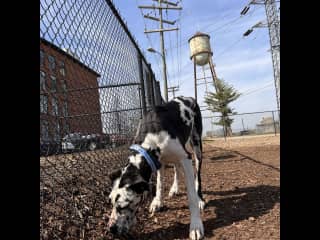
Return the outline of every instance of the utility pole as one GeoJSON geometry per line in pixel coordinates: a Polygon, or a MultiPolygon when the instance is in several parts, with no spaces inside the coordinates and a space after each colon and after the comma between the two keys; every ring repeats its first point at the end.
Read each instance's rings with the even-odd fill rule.
{"type": "Polygon", "coordinates": [[[173,98],[175,98],[175,92],[178,91],[179,91],[179,87],[177,86],[171,86],[173,87],[168,87],[168,92],[172,92],[173,94],[173,98]]]}
{"type": "Polygon", "coordinates": [[[151,30],[145,30],[144,33],[152,33],[159,32],[160,34],[160,42],[161,54],[163,66],[163,73],[164,89],[164,93],[165,101],[168,101],[168,88],[167,79],[166,60],[165,51],[164,40],[164,36],[163,32],[168,31],[174,31],[180,29],[178,28],[170,28],[164,29],[163,27],[163,23],[168,23],[166,24],[174,25],[176,21],[163,20],[162,15],[162,11],[163,9],[170,10],[180,10],[183,8],[176,6],[179,4],[171,2],[162,0],[152,0],[159,3],[156,7],[154,4],[151,6],[138,6],[139,8],[144,9],[158,9],[159,11],[159,18],[153,17],[149,15],[144,15],[145,18],[156,21],[159,21],[159,29],[151,30]],[[167,5],[161,5],[163,4],[161,3],[165,4],[167,5]]]}
{"type": "MultiPolygon", "coordinates": [[[[276,92],[277,105],[279,117],[279,124],[280,122],[280,19],[278,15],[277,5],[275,0],[251,0],[247,6],[241,11],[241,15],[245,15],[249,9],[251,4],[261,4],[265,5],[265,10],[267,18],[267,22],[266,27],[268,27],[269,32],[269,36],[273,66],[274,80],[276,92]]],[[[261,23],[254,26],[245,33],[244,36],[248,36],[252,32],[254,27],[264,27],[261,23]]]]}
{"type": "Polygon", "coordinates": [[[242,120],[243,131],[245,131],[244,122],[243,121],[243,117],[242,120]]]}

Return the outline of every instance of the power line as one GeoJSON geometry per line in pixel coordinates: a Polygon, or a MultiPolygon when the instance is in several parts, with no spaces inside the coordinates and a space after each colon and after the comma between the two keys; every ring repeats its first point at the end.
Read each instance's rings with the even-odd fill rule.
{"type": "MultiPolygon", "coordinates": [[[[230,25],[231,25],[236,22],[242,18],[243,18],[242,16],[238,16],[229,21],[212,30],[206,32],[209,33],[213,33],[218,31],[230,25]]],[[[206,29],[211,26],[216,25],[218,24],[216,23],[212,24],[209,24],[206,26],[199,29],[203,31],[205,29],[206,29]]],[[[182,46],[188,44],[188,40],[186,40],[182,42],[182,46]]],[[[252,12],[251,15],[248,16],[250,17],[252,16],[252,12]]],[[[177,46],[172,47],[175,48],[179,46],[177,46]]],[[[253,12],[255,10],[254,8],[253,12]]]]}
{"type": "Polygon", "coordinates": [[[215,56],[215,58],[219,57],[221,56],[232,48],[240,42],[243,38],[242,36],[240,39],[238,39],[222,51],[215,56]]]}
{"type": "Polygon", "coordinates": [[[177,86],[173,86],[168,88],[168,92],[172,92],[173,94],[173,98],[175,98],[175,92],[178,91],[179,91],[179,87],[177,86]]]}
{"type": "MultiPolygon", "coordinates": [[[[160,64],[158,60],[154,54],[153,57],[157,65],[159,74],[161,75],[162,71],[161,72],[160,64]]],[[[143,20],[145,29],[147,29],[146,23],[144,17],[143,18],[143,13],[142,9],[139,9],[143,20]]],[[[145,34],[146,37],[150,46],[153,48],[152,42],[150,38],[149,39],[149,35],[145,34]]],[[[136,4],[137,6],[139,5],[138,0],[136,0],[136,4]]],[[[151,11],[155,11],[154,9],[151,11]]]]}
{"type": "MultiPolygon", "coordinates": [[[[176,50],[177,56],[178,72],[178,86],[180,86],[180,81],[181,73],[180,69],[181,63],[181,58],[178,56],[180,56],[179,54],[179,50],[182,48],[176,48],[177,52],[176,50]]],[[[179,43],[179,32],[182,30],[176,32],[176,40],[178,46],[179,43]]],[[[179,26],[181,30],[181,28],[180,24],[177,26],[179,26]]]]}
{"type": "MultiPolygon", "coordinates": [[[[177,20],[175,20],[175,24],[176,23],[179,30],[176,31],[175,40],[176,41],[174,44],[180,47],[176,48],[176,55],[174,58],[173,45],[172,35],[171,33],[167,33],[169,34],[169,49],[166,49],[166,51],[170,57],[172,61],[172,65],[174,66],[171,77],[168,76],[169,81],[173,79],[170,78],[177,79],[178,79],[178,85],[179,87],[179,83],[180,65],[179,67],[181,59],[179,57],[179,49],[181,52],[181,48],[179,45],[179,33],[181,37],[180,29],[181,31],[181,11],[179,11],[179,16],[177,20]]],[[[169,17],[167,12],[166,11],[166,15],[167,19],[169,17]]],[[[169,82],[170,86],[172,85],[171,81],[170,83],[169,82]]]]}
{"type": "MultiPolygon", "coordinates": [[[[234,22],[236,22],[236,20],[238,20],[242,17],[235,17],[237,18],[233,19],[230,21],[224,24],[213,30],[208,32],[208,33],[212,33],[219,30],[220,29],[234,22]]],[[[188,40],[184,40],[183,42],[182,40],[181,46],[187,45],[188,44],[188,40]]],[[[172,48],[176,48],[179,46],[175,46],[172,48]]],[[[171,52],[171,49],[170,50],[171,52]]]]}
{"type": "Polygon", "coordinates": [[[274,81],[270,81],[266,83],[264,83],[266,84],[258,87],[251,88],[244,91],[243,90],[241,94],[246,94],[246,93],[256,89],[259,89],[265,86],[266,85],[268,85],[272,83],[274,81]]]}
{"type": "MultiPolygon", "coordinates": [[[[170,73],[172,75],[169,75],[169,70],[168,73],[168,77],[169,85],[172,86],[172,79],[176,79],[177,77],[177,72],[176,74],[178,67],[177,68],[178,62],[178,55],[175,59],[173,51],[167,51],[167,48],[166,51],[170,57],[175,70],[170,73]]],[[[168,33],[169,37],[169,49],[172,49],[172,36],[171,32],[168,33]]],[[[177,25],[178,29],[176,32],[177,35],[181,26],[177,25]]],[[[168,19],[169,15],[168,12],[166,10],[166,16],[168,19]]],[[[176,23],[177,23],[178,20],[173,21],[176,23]]],[[[179,11],[179,14],[181,14],[181,11],[179,11]]],[[[178,42],[177,43],[178,45],[178,42]]]]}
{"type": "MultiPolygon", "coordinates": [[[[254,9],[247,15],[246,16],[245,18],[247,19],[252,18],[253,14],[257,9],[261,9],[263,7],[260,5],[254,5],[254,9]]],[[[225,30],[224,28],[224,31],[220,32],[219,35],[223,34],[229,30],[228,26],[229,28],[231,25],[230,23],[225,30]]],[[[240,16],[239,20],[240,19],[244,17],[245,16],[240,16]]],[[[219,29],[218,31],[214,31],[216,32],[220,31],[219,29]]]]}
{"type": "MultiPolygon", "coordinates": [[[[269,84],[268,86],[265,86],[261,88],[255,90],[242,95],[237,99],[240,99],[240,101],[243,100],[243,97],[247,96],[253,93],[257,93],[258,92],[272,87],[273,85],[273,83],[269,84]]],[[[210,110],[208,107],[206,109],[202,109],[201,111],[210,110]]],[[[207,106],[203,106],[201,107],[205,107],[207,106]]]]}
{"type": "MultiPolygon", "coordinates": [[[[205,27],[205,29],[211,26],[215,26],[219,24],[219,23],[224,21],[228,15],[229,16],[233,14],[234,13],[228,12],[230,13],[225,13],[221,18],[220,22],[211,23],[201,28],[204,29],[205,27]]],[[[210,18],[206,20],[212,19],[213,18],[210,18]]]]}
{"type": "MultiPolygon", "coordinates": [[[[142,5],[138,6],[138,8],[143,9],[158,9],[159,11],[159,18],[152,17],[151,20],[160,22],[159,23],[159,28],[157,29],[149,30],[145,30],[144,33],[154,33],[156,32],[160,34],[160,46],[161,52],[160,54],[162,59],[163,75],[164,93],[164,97],[165,101],[168,101],[168,92],[166,62],[166,54],[164,40],[164,32],[169,31],[174,31],[179,29],[177,28],[163,28],[163,23],[167,23],[173,25],[175,24],[175,22],[164,20],[162,16],[163,16],[163,10],[182,10],[182,7],[178,6],[174,3],[167,1],[164,2],[159,0],[157,6],[153,5],[142,5]],[[168,5],[166,6],[162,5],[162,3],[166,3],[168,5]]],[[[157,52],[153,49],[152,50],[153,52],[157,52]]],[[[144,14],[143,17],[147,17],[144,14]]]]}
{"type": "MultiPolygon", "coordinates": [[[[277,106],[280,110],[280,19],[278,15],[277,5],[275,0],[268,0],[270,1],[262,0],[251,0],[245,7],[240,14],[245,14],[249,9],[251,4],[259,4],[264,5],[267,19],[267,24],[264,26],[268,27],[269,33],[269,38],[271,50],[272,62],[273,66],[274,82],[276,93],[277,106]]],[[[255,25],[248,30],[242,35],[247,36],[252,32],[254,28],[262,27],[261,21],[255,25]]],[[[280,114],[279,117],[280,119],[280,114]]]]}
{"type": "MultiPolygon", "coordinates": [[[[270,82],[269,82],[265,85],[261,86],[257,88],[249,89],[241,93],[241,94],[238,99],[242,98],[241,99],[242,101],[243,97],[247,96],[253,93],[257,93],[258,92],[266,89],[272,87],[273,83],[273,81],[272,81],[270,82]]],[[[203,112],[205,110],[211,110],[208,108],[204,109],[203,108],[203,112]]],[[[201,106],[204,107],[208,107],[206,106],[201,106]]]]}
{"type": "MultiPolygon", "coordinates": [[[[170,71],[168,71],[168,76],[169,86],[172,86],[171,79],[171,78],[172,77],[173,78],[174,78],[174,74],[173,73],[175,72],[172,72],[172,75],[170,74],[169,76],[169,73],[170,71]],[[171,75],[171,76],[171,77],[170,78],[170,75],[171,75]]],[[[175,58],[174,60],[173,55],[171,51],[169,53],[168,51],[168,56],[170,55],[171,60],[174,66],[175,64],[175,58]]],[[[171,34],[170,32],[168,33],[169,37],[169,45],[171,49],[172,43],[171,34]]],[[[168,19],[168,14],[166,11],[166,15],[168,19]]]]}
{"type": "MultiPolygon", "coordinates": [[[[215,57],[219,57],[226,53],[227,52],[232,48],[239,43],[240,43],[240,42],[243,38],[242,36],[241,38],[237,40],[233,43],[230,45],[225,49],[216,55],[215,57]]],[[[258,9],[258,8],[262,6],[258,6],[256,7],[255,7],[251,13],[252,14],[248,16],[251,17],[254,11],[258,9]]]]}
{"type": "Polygon", "coordinates": [[[257,89],[251,91],[244,94],[239,97],[240,99],[240,97],[243,98],[245,96],[249,95],[253,93],[260,92],[258,91],[264,90],[273,86],[273,83],[271,83],[267,85],[257,89]]]}

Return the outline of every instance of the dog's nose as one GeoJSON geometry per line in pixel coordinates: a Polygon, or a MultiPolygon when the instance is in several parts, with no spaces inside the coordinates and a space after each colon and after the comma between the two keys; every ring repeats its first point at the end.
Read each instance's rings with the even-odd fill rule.
{"type": "Polygon", "coordinates": [[[117,234],[117,226],[116,225],[112,225],[110,228],[110,232],[113,234],[117,234]]]}

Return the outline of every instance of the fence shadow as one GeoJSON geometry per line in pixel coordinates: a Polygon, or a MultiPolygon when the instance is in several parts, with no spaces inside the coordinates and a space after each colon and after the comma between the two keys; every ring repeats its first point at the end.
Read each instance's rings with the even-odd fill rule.
{"type": "Polygon", "coordinates": [[[267,167],[272,168],[272,169],[277,171],[280,172],[280,169],[276,167],[272,166],[274,165],[267,164],[263,162],[257,160],[248,156],[237,151],[232,151],[235,153],[243,157],[242,159],[243,159],[249,160],[256,163],[267,167]]]}
{"type": "Polygon", "coordinates": [[[231,160],[233,161],[237,161],[248,160],[258,164],[272,169],[276,171],[280,172],[280,169],[270,164],[268,164],[253,158],[238,151],[234,150],[227,150],[223,148],[218,147],[214,147],[220,151],[225,151],[226,153],[226,154],[208,158],[211,160],[225,160],[233,157],[240,156],[241,156],[241,159],[237,160],[231,160]]]}
{"type": "Polygon", "coordinates": [[[209,159],[214,161],[219,160],[223,160],[233,158],[237,156],[234,154],[230,154],[228,153],[223,155],[211,157],[209,159]]]}
{"type": "MultiPolygon", "coordinates": [[[[212,209],[216,215],[215,217],[211,217],[203,222],[205,231],[205,237],[212,237],[215,229],[233,224],[233,223],[253,217],[256,218],[268,213],[274,206],[274,205],[280,201],[280,187],[276,186],[263,185],[253,186],[255,187],[240,188],[230,191],[215,191],[217,192],[209,191],[203,193],[218,196],[225,196],[225,198],[210,200],[207,204],[206,208],[212,209]]],[[[184,224],[177,222],[175,224],[167,228],[162,228],[146,234],[140,234],[139,239],[155,239],[151,237],[161,235],[161,239],[180,239],[188,236],[189,228],[189,224],[184,224]]]]}

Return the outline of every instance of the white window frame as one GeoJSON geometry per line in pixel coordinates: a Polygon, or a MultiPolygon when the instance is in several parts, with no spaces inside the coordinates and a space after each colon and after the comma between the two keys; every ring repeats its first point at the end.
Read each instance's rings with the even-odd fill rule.
{"type": "Polygon", "coordinates": [[[65,67],[65,63],[63,61],[59,61],[59,71],[62,76],[65,76],[66,74],[65,67]]]}
{"type": "Polygon", "coordinates": [[[60,138],[60,125],[58,121],[57,121],[55,126],[54,131],[53,137],[54,141],[58,141],[60,138]]]}
{"type": "Polygon", "coordinates": [[[57,116],[59,115],[59,108],[58,99],[54,97],[52,99],[52,115],[57,116]]]}
{"type": "Polygon", "coordinates": [[[40,91],[46,91],[46,73],[44,71],[40,71],[40,91]]]}
{"type": "Polygon", "coordinates": [[[49,135],[49,125],[48,121],[44,120],[41,120],[41,139],[45,141],[46,141],[50,140],[49,135]]]}
{"type": "Polygon", "coordinates": [[[56,68],[56,60],[54,56],[50,55],[48,55],[49,68],[52,70],[55,70],[56,68]]]}
{"type": "Polygon", "coordinates": [[[48,97],[46,95],[42,94],[40,94],[40,113],[44,113],[47,114],[48,112],[48,97]]]}
{"type": "Polygon", "coordinates": [[[45,57],[45,53],[41,48],[40,51],[40,66],[43,66],[44,64],[45,57]]]}
{"type": "Polygon", "coordinates": [[[58,86],[57,81],[57,77],[53,76],[55,75],[50,75],[51,85],[51,90],[52,92],[56,92],[57,90],[57,84],[58,86]],[[56,82],[55,83],[55,84],[52,83],[56,82]]]}

